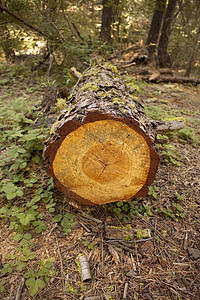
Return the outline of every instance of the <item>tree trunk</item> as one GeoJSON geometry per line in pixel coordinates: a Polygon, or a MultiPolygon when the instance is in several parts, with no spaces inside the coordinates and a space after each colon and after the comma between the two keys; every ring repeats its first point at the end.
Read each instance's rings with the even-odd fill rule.
{"type": "Polygon", "coordinates": [[[1,43],[2,48],[6,58],[7,62],[14,62],[15,58],[15,52],[13,48],[13,42],[10,36],[10,33],[6,25],[4,24],[2,25],[0,25],[1,43]]]}
{"type": "Polygon", "coordinates": [[[146,44],[148,47],[148,52],[149,60],[152,60],[152,58],[155,52],[161,27],[163,18],[165,12],[166,4],[166,0],[157,0],[156,2],[150,28],[146,44]]]}
{"type": "Polygon", "coordinates": [[[197,51],[199,38],[200,34],[200,21],[199,24],[198,29],[196,34],[195,39],[191,52],[188,62],[187,68],[185,73],[185,77],[188,77],[190,74],[192,67],[192,66],[194,62],[195,56],[197,51]]]}
{"type": "Polygon", "coordinates": [[[170,31],[173,18],[177,2],[177,0],[169,0],[166,11],[163,23],[162,28],[161,34],[158,47],[158,58],[160,67],[171,67],[171,60],[169,55],[167,52],[168,45],[169,41],[170,31]]]}
{"type": "Polygon", "coordinates": [[[103,41],[110,42],[111,36],[111,26],[113,19],[113,4],[111,4],[109,0],[103,0],[103,6],[102,15],[101,28],[100,37],[103,41]]]}
{"type": "Polygon", "coordinates": [[[115,67],[111,65],[93,67],[85,71],[75,87],[71,96],[69,103],[58,119],[58,121],[54,126],[53,132],[47,142],[45,149],[45,156],[48,160],[48,164],[47,173],[52,176],[57,187],[69,197],[87,205],[102,204],[115,201],[126,200],[130,200],[134,196],[138,197],[146,195],[148,190],[148,186],[152,183],[158,167],[159,157],[156,150],[155,143],[156,134],[150,121],[144,114],[141,104],[135,101],[127,92],[126,84],[120,79],[115,67]]]}

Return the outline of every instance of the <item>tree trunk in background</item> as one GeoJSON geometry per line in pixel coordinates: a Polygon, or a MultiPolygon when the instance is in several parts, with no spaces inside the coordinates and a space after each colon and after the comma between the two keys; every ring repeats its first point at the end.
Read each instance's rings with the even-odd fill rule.
{"type": "Polygon", "coordinates": [[[162,27],[161,34],[158,46],[158,58],[160,67],[171,67],[171,60],[169,55],[167,52],[167,51],[169,40],[171,26],[174,15],[175,10],[177,2],[177,0],[169,0],[164,18],[162,27]]]}
{"type": "Polygon", "coordinates": [[[115,67],[109,64],[101,66],[95,66],[85,71],[73,91],[69,103],[63,111],[53,128],[53,132],[46,144],[45,151],[45,156],[48,160],[48,166],[47,171],[49,175],[53,177],[56,185],[67,197],[88,205],[103,204],[115,201],[127,200],[131,200],[134,196],[138,197],[146,195],[148,191],[148,186],[153,182],[157,169],[159,161],[159,156],[156,151],[155,142],[156,134],[151,122],[144,114],[141,104],[135,101],[127,91],[125,83],[121,80],[115,67]]]}
{"type": "Polygon", "coordinates": [[[0,25],[1,43],[2,48],[5,55],[6,61],[9,62],[14,62],[15,56],[15,51],[14,51],[12,46],[13,44],[12,40],[10,36],[10,33],[6,25],[0,25]]]}
{"type": "Polygon", "coordinates": [[[146,44],[149,47],[147,48],[148,52],[149,60],[151,61],[155,52],[158,41],[160,30],[162,23],[162,22],[166,7],[166,0],[157,0],[156,2],[150,28],[147,39],[146,44]]]}
{"type": "Polygon", "coordinates": [[[113,19],[113,4],[108,0],[103,0],[103,6],[102,15],[101,28],[100,37],[103,41],[110,42],[111,38],[111,26],[113,19]]]}
{"type": "Polygon", "coordinates": [[[194,62],[195,57],[198,47],[198,43],[200,35],[200,21],[199,24],[198,29],[196,34],[195,39],[191,52],[188,62],[187,68],[185,73],[185,77],[188,77],[190,74],[192,67],[192,66],[194,62]]]}

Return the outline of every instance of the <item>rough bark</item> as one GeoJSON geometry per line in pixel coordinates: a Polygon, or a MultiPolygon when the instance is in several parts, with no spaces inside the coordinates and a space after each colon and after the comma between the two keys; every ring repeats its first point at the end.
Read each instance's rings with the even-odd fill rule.
{"type": "Polygon", "coordinates": [[[160,31],[164,14],[165,12],[166,4],[166,0],[157,0],[155,6],[154,11],[148,36],[146,44],[149,47],[147,48],[148,52],[149,60],[151,60],[155,52],[157,43],[158,41],[160,31]]]}
{"type": "Polygon", "coordinates": [[[100,38],[105,41],[108,42],[110,41],[111,37],[111,26],[113,19],[113,5],[112,3],[111,5],[109,0],[103,0],[103,5],[102,16],[101,27],[100,38]]]}
{"type": "Polygon", "coordinates": [[[147,194],[148,186],[153,182],[157,169],[159,161],[159,156],[156,151],[155,142],[156,134],[150,121],[144,114],[141,104],[135,101],[133,97],[128,93],[125,83],[120,78],[120,76],[113,65],[105,65],[103,66],[95,66],[85,71],[75,87],[69,100],[69,103],[58,118],[58,122],[54,125],[52,133],[46,144],[45,151],[45,156],[48,160],[48,165],[47,170],[48,174],[54,178],[56,186],[70,198],[74,199],[82,203],[91,205],[123,200],[130,200],[134,196],[139,197],[147,194]]]}
{"type": "Polygon", "coordinates": [[[164,18],[162,27],[161,34],[158,46],[158,58],[160,67],[170,67],[171,65],[171,60],[169,55],[167,52],[167,51],[169,40],[171,26],[174,15],[175,10],[177,2],[177,0],[169,0],[164,18]]]}

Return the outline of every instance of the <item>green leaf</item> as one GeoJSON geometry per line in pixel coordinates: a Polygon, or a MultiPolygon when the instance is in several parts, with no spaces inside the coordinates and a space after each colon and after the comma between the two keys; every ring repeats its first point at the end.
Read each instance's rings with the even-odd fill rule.
{"type": "Polygon", "coordinates": [[[38,226],[35,227],[35,232],[39,234],[40,233],[44,230],[46,230],[47,226],[45,223],[40,222],[38,225],[38,226]]]}
{"type": "Polygon", "coordinates": [[[56,215],[52,220],[54,222],[60,222],[63,216],[60,214],[56,215]]]}
{"type": "Polygon", "coordinates": [[[40,158],[37,154],[35,157],[34,156],[32,160],[37,164],[39,163],[40,159],[40,158]]]}
{"type": "Polygon", "coordinates": [[[38,293],[39,288],[44,288],[46,284],[45,283],[42,279],[39,278],[35,280],[34,278],[30,278],[26,280],[26,285],[28,286],[30,293],[31,296],[33,296],[38,293]]]}
{"type": "Polygon", "coordinates": [[[13,221],[14,222],[10,222],[9,230],[16,229],[18,228],[18,224],[17,223],[13,221]]]}
{"type": "Polygon", "coordinates": [[[16,197],[16,193],[15,192],[13,193],[6,194],[7,199],[10,200],[14,199],[16,197]]]}
{"type": "Polygon", "coordinates": [[[25,278],[35,278],[35,274],[32,270],[28,270],[24,275],[25,278]]]}
{"type": "Polygon", "coordinates": [[[68,219],[74,220],[73,219],[76,217],[74,215],[68,212],[66,213],[65,213],[64,217],[68,219]]]}
{"type": "Polygon", "coordinates": [[[12,267],[11,269],[10,264],[5,264],[1,271],[3,273],[12,273],[12,267]]]}
{"type": "Polygon", "coordinates": [[[11,183],[7,183],[2,189],[2,191],[4,191],[6,193],[12,193],[16,192],[17,188],[18,189],[14,184],[10,182],[11,183]]]}
{"type": "Polygon", "coordinates": [[[32,237],[32,235],[30,233],[26,233],[25,235],[24,233],[24,237],[26,240],[30,240],[32,237]]]}
{"type": "Polygon", "coordinates": [[[4,280],[0,282],[0,292],[3,292],[4,290],[4,285],[6,281],[4,280]]]}
{"type": "Polygon", "coordinates": [[[8,259],[11,260],[15,259],[16,256],[12,253],[9,253],[4,256],[8,259]]]}
{"type": "Polygon", "coordinates": [[[35,220],[35,216],[34,215],[30,213],[26,214],[25,213],[21,213],[16,216],[19,218],[21,224],[25,226],[30,224],[31,221],[35,220]]]}
{"type": "Polygon", "coordinates": [[[22,169],[26,168],[27,164],[27,162],[23,162],[20,166],[20,169],[22,169]]]}
{"type": "Polygon", "coordinates": [[[53,208],[49,208],[49,212],[55,212],[55,209],[53,208]]]}
{"type": "Polygon", "coordinates": [[[17,260],[17,265],[16,270],[20,272],[27,266],[27,263],[19,260],[18,262],[17,260]]]}
{"type": "Polygon", "coordinates": [[[19,233],[17,234],[12,238],[16,241],[20,241],[23,237],[23,234],[19,233]]]}
{"type": "Polygon", "coordinates": [[[20,188],[18,191],[17,189],[16,195],[20,197],[23,196],[24,193],[23,192],[20,188]]]}
{"type": "Polygon", "coordinates": [[[6,206],[3,206],[0,210],[0,215],[5,215],[7,213],[8,209],[6,206]]]}
{"type": "Polygon", "coordinates": [[[25,247],[23,250],[23,255],[27,257],[29,259],[34,259],[36,257],[36,253],[35,252],[31,252],[29,248],[25,247]]]}

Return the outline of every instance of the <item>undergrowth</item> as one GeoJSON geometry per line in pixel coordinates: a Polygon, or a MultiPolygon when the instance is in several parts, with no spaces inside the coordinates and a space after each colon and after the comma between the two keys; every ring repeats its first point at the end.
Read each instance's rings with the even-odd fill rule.
{"type": "MultiPolygon", "coordinates": [[[[36,124],[34,120],[39,116],[35,107],[36,103],[32,102],[30,96],[18,97],[15,95],[9,95],[6,99],[5,94],[1,97],[0,114],[0,122],[1,120],[0,135],[1,146],[0,153],[0,175],[1,179],[0,186],[0,219],[6,225],[12,234],[13,240],[18,243],[14,253],[10,253],[5,257],[6,261],[3,266],[2,273],[7,274],[14,272],[18,272],[22,273],[26,280],[26,284],[29,290],[31,296],[35,295],[39,289],[44,287],[54,275],[52,269],[54,258],[50,258],[35,264],[35,271],[31,270],[30,263],[36,258],[35,245],[33,236],[38,235],[47,230],[48,226],[45,217],[48,211],[48,219],[55,223],[59,222],[65,234],[69,234],[74,223],[74,215],[65,211],[55,212],[55,206],[56,206],[52,179],[49,180],[44,167],[43,148],[44,141],[50,132],[44,118],[41,125],[36,124]]],[[[3,291],[5,282],[1,280],[0,291],[3,291]]]]}

